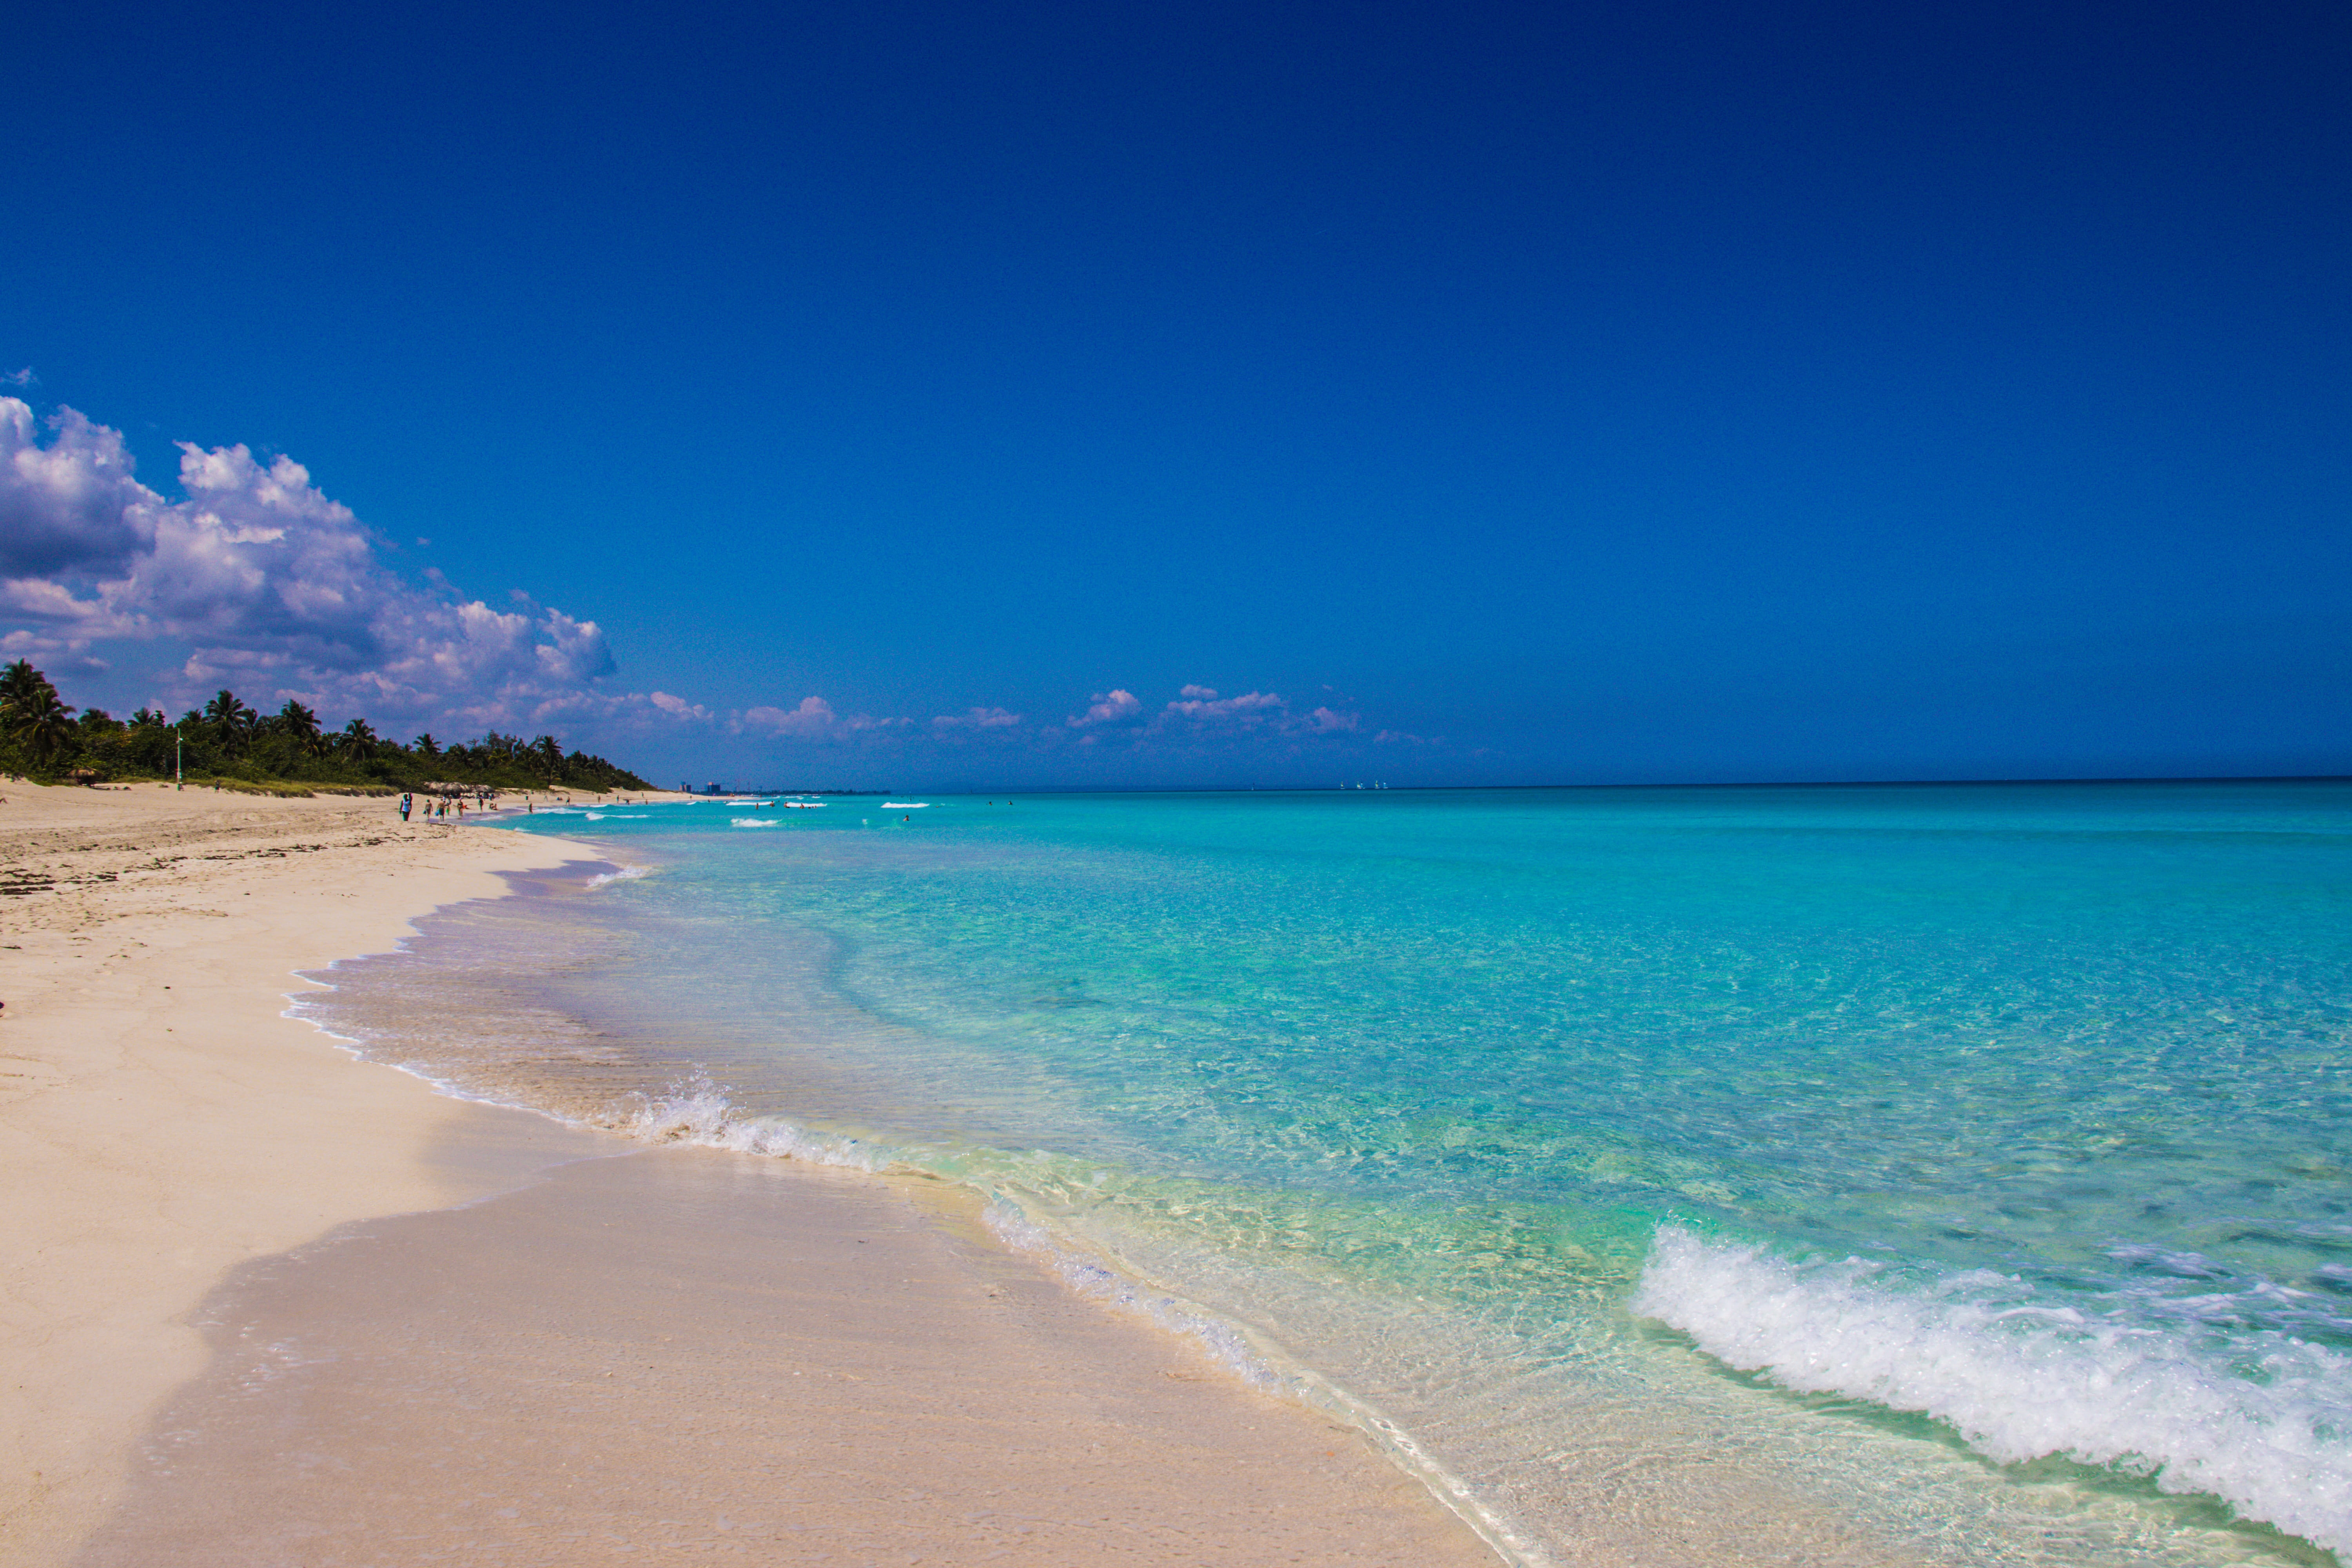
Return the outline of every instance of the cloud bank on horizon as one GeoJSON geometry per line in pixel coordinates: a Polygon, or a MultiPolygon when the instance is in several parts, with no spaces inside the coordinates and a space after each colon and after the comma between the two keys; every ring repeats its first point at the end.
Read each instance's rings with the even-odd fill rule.
{"type": "Polygon", "coordinates": [[[554,731],[571,743],[615,732],[666,729],[797,744],[890,746],[915,735],[946,750],[979,745],[1100,753],[1353,735],[1360,716],[1322,704],[1301,713],[1278,693],[1254,690],[1233,697],[1191,683],[1156,710],[1124,687],[1095,693],[1085,710],[1058,722],[1036,721],[1002,706],[977,706],[929,720],[838,712],[822,695],[725,711],[672,692],[614,689],[617,661],[602,628],[516,591],[507,610],[466,596],[433,569],[420,585],[384,563],[382,540],[285,455],[264,462],[242,444],[208,449],[181,442],[180,500],[171,500],[139,480],[121,433],[68,407],[42,421],[23,399],[0,395],[0,658],[31,658],[62,677],[107,671],[102,645],[150,645],[187,651],[153,673],[154,700],[186,706],[224,684],[274,703],[292,697],[323,711],[446,729],[554,731]]]}

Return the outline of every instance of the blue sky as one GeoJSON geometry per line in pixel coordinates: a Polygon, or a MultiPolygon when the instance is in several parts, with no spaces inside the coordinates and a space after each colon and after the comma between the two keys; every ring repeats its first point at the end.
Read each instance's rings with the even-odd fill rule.
{"type": "Polygon", "coordinates": [[[2352,772],[2351,13],[2333,3],[2265,5],[845,5],[299,8],[48,9],[11,21],[14,142],[0,353],[22,411],[0,426],[0,633],[83,703],[179,705],[225,681],[267,707],[287,692],[405,733],[547,729],[659,776],[849,784],[1506,783],[2352,772]]]}

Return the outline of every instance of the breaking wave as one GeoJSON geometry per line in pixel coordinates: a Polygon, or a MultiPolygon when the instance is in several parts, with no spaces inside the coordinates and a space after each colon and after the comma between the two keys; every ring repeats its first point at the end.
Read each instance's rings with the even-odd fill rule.
{"type": "Polygon", "coordinates": [[[1985,1269],[1950,1275],[1915,1287],[1867,1260],[1793,1262],[1754,1246],[1706,1242],[1688,1229],[1667,1225],[1656,1234],[1633,1310],[1685,1332],[1716,1359],[1800,1392],[1843,1394],[1948,1423],[1976,1450],[2006,1464],[2057,1456],[2150,1478],[2164,1491],[2216,1495],[2242,1512],[2340,1552],[2352,1546],[2352,1358],[2276,1329],[2223,1342],[2179,1321],[2147,1322],[2121,1307],[2110,1316],[2042,1301],[2028,1282],[1985,1269]]]}

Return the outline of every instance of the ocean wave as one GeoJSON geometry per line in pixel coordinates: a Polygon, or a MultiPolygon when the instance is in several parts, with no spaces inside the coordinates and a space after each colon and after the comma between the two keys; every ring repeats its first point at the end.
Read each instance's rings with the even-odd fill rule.
{"type": "Polygon", "coordinates": [[[2152,1322],[2042,1300],[2028,1283],[1984,1269],[1951,1276],[1916,1289],[1897,1288],[1884,1266],[1861,1259],[1795,1263],[1750,1246],[1706,1242],[1687,1229],[1667,1225],[1656,1233],[1633,1309],[1685,1332],[1716,1359],[1801,1392],[1842,1394],[1946,1421],[1976,1450],[2006,1464],[2056,1455],[2152,1479],[2166,1492],[2214,1494],[2242,1512],[2338,1552],[2352,1549],[2352,1359],[2284,1332],[2269,1331],[2221,1350],[2178,1323],[2152,1322]]]}
{"type": "Polygon", "coordinates": [[[929,809],[929,803],[886,802],[882,803],[884,809],[929,809]]]}
{"type": "Polygon", "coordinates": [[[736,817],[730,819],[732,826],[739,827],[766,827],[779,825],[782,819],[764,817],[736,817]]]}
{"type": "Polygon", "coordinates": [[[600,873],[590,878],[585,884],[586,889],[593,889],[618,882],[641,879],[648,874],[650,868],[636,866],[625,866],[616,870],[605,873],[600,873]]]}

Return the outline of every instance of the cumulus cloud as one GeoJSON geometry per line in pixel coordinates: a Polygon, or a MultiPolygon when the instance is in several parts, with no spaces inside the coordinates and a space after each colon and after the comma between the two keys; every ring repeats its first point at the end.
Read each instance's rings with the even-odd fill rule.
{"type": "Polygon", "coordinates": [[[69,669],[91,674],[101,673],[110,668],[109,662],[89,655],[87,641],[48,637],[23,629],[0,635],[0,658],[10,659],[38,658],[48,670],[69,669]]]}
{"type": "Polygon", "coordinates": [[[1186,693],[1208,691],[1207,698],[1189,696],[1168,703],[1163,710],[1163,717],[1189,721],[1196,724],[1256,727],[1287,718],[1287,703],[1279,694],[1253,691],[1233,698],[1216,699],[1213,689],[1189,685],[1181,689],[1186,693]]]}
{"type": "Polygon", "coordinates": [[[1354,731],[1359,728],[1359,715],[1321,705],[1302,715],[1294,711],[1286,699],[1277,693],[1253,690],[1232,698],[1219,698],[1213,689],[1196,685],[1183,686],[1181,699],[1168,702],[1153,723],[1157,730],[1183,730],[1202,738],[1220,733],[1271,732],[1296,735],[1328,734],[1354,731]]]}
{"type": "Polygon", "coordinates": [[[388,717],[443,716],[486,724],[528,725],[625,712],[694,718],[663,702],[599,689],[615,664],[601,627],[519,595],[516,608],[501,610],[455,593],[436,572],[421,589],[383,566],[373,536],[289,457],[264,462],[241,445],[210,449],[182,444],[180,500],[171,500],[138,481],[121,435],[68,408],[47,420],[48,440],[25,402],[0,395],[0,620],[19,622],[10,635],[42,638],[79,655],[96,639],[178,639],[193,648],[179,672],[182,698],[231,677],[319,705],[388,717]]]}
{"type": "Polygon", "coordinates": [[[14,397],[0,397],[0,579],[39,577],[77,569],[121,568],[152,541],[162,500],[132,478],[132,463],[119,432],[95,424],[69,408],[50,421],[54,439],[44,447],[30,406],[14,397]]]}
{"type": "Polygon", "coordinates": [[[863,714],[841,716],[821,697],[808,696],[792,710],[762,705],[745,710],[739,720],[739,728],[799,741],[820,742],[842,740],[861,732],[887,731],[906,726],[910,721],[903,718],[877,718],[863,714]]]}
{"type": "Polygon", "coordinates": [[[937,729],[943,731],[959,730],[983,731],[1009,729],[1020,725],[1023,716],[999,707],[973,707],[962,715],[942,715],[932,718],[931,724],[937,729]]]}
{"type": "Polygon", "coordinates": [[[655,709],[675,719],[696,721],[706,721],[714,717],[708,709],[669,693],[656,690],[648,694],[647,700],[655,709]]]}
{"type": "Polygon", "coordinates": [[[1131,692],[1118,688],[1106,693],[1095,693],[1085,713],[1070,716],[1066,721],[1070,728],[1083,728],[1122,721],[1139,714],[1142,708],[1141,701],[1131,692]]]}

